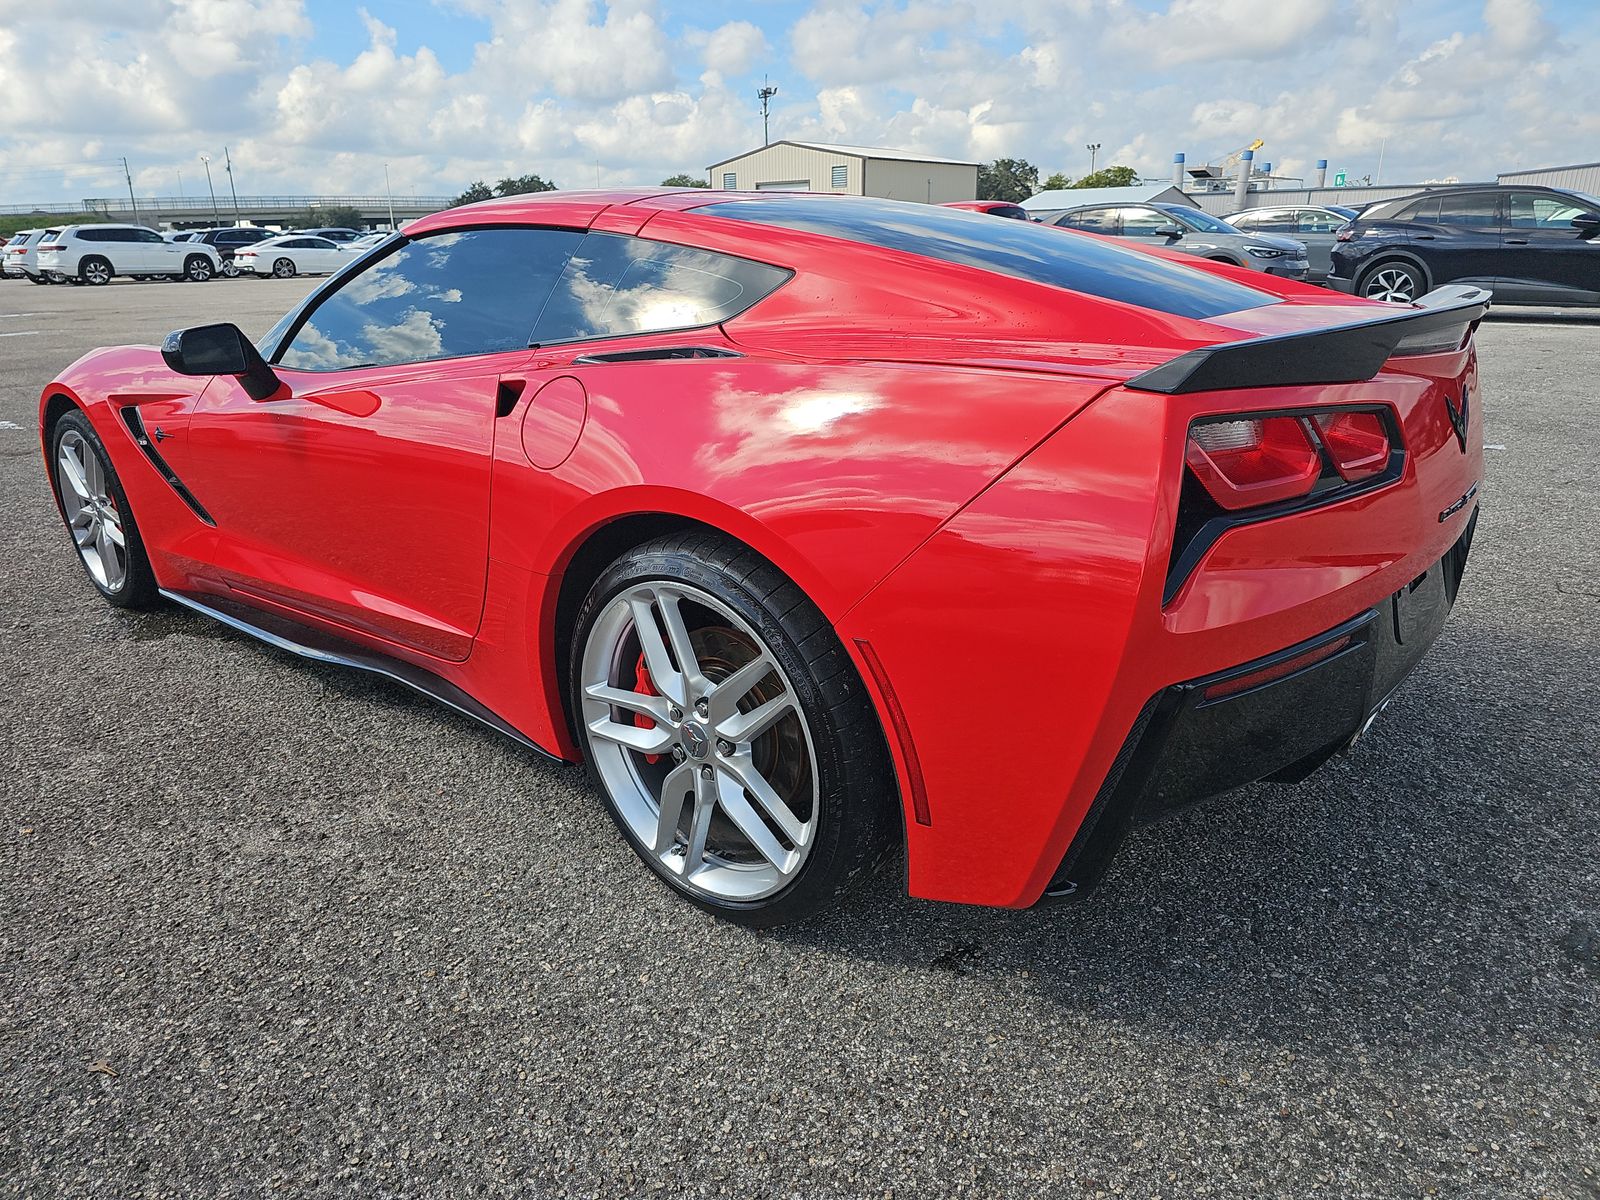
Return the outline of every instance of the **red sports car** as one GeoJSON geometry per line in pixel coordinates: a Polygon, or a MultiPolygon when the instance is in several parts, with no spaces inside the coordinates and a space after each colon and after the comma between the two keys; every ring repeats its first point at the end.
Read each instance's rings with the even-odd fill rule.
{"type": "Polygon", "coordinates": [[[425,217],[318,288],[255,346],[231,324],[182,329],[157,347],[106,348],[81,359],[43,389],[40,432],[54,491],[83,566],[109,603],[130,608],[166,597],[285,649],[390,675],[557,759],[586,762],[623,835],[659,878],[695,903],[730,919],[766,925],[811,913],[901,846],[914,896],[1016,908],[1088,890],[1132,824],[1248,781],[1301,779],[1359,735],[1433,640],[1455,599],[1475,524],[1482,460],[1473,333],[1489,295],[1454,287],[1399,308],[1096,238],[934,206],[833,196],[672,191],[522,195],[425,217]]]}
{"type": "Polygon", "coordinates": [[[963,210],[977,212],[1011,219],[1032,220],[1027,211],[1018,204],[1002,201],[976,201],[945,202],[943,206],[963,210]]]}

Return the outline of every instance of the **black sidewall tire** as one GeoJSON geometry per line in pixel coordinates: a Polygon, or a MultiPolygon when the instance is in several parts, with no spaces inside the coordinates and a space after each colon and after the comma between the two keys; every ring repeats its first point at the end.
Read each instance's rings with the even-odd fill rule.
{"type": "Polygon", "coordinates": [[[286,259],[279,259],[274,262],[272,273],[275,278],[293,278],[298,271],[292,260],[286,259]],[[286,267],[286,270],[280,270],[280,267],[286,267]]]}
{"type": "Polygon", "coordinates": [[[1413,291],[1412,300],[1418,299],[1425,293],[1427,285],[1422,272],[1413,264],[1404,260],[1390,259],[1375,264],[1364,271],[1357,284],[1357,294],[1363,298],[1367,298],[1366,293],[1367,286],[1377,272],[1388,269],[1397,268],[1406,273],[1412,282],[1413,291]]]}
{"type": "Polygon", "coordinates": [[[85,576],[106,601],[116,607],[139,610],[152,607],[159,601],[159,591],[133,512],[110,457],[88,418],[80,410],[74,409],[60,417],[50,430],[48,472],[52,493],[66,529],[67,517],[61,510],[57,464],[60,440],[67,430],[75,430],[83,436],[99,459],[106,476],[109,491],[120,513],[128,557],[128,569],[122,587],[113,591],[102,586],[93,577],[67,530],[68,544],[85,576]]]}
{"type": "Polygon", "coordinates": [[[108,284],[113,276],[114,272],[109,262],[102,258],[95,256],[80,262],[78,278],[84,283],[94,286],[102,286],[108,284]],[[89,268],[91,263],[104,264],[105,276],[97,280],[90,277],[89,268]]]}
{"type": "Polygon", "coordinates": [[[577,616],[569,665],[569,700],[577,743],[585,752],[586,770],[614,823],[645,864],[675,892],[713,915],[751,927],[769,927],[805,919],[833,903],[881,863],[898,820],[893,779],[875,711],[846,651],[823,617],[797,587],[758,554],[715,534],[689,534],[661,539],[632,550],[610,566],[593,585],[577,616]],[[817,763],[819,808],[815,840],[797,877],[780,891],[756,902],[723,901],[686,888],[637,838],[615,806],[589,755],[582,729],[582,652],[597,616],[621,590],[649,580],[687,582],[717,597],[754,629],[792,683],[811,733],[817,763]]]}
{"type": "Polygon", "coordinates": [[[195,255],[185,260],[184,275],[187,280],[194,282],[203,282],[208,281],[214,273],[208,260],[202,256],[195,255]]]}

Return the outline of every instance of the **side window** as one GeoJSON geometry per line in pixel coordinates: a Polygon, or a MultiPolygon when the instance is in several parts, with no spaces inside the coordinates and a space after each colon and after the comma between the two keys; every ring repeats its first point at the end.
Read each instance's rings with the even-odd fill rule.
{"type": "Polygon", "coordinates": [[[108,240],[106,235],[115,231],[102,230],[83,228],[77,232],[77,240],[83,241],[96,242],[108,240]]]}
{"type": "Polygon", "coordinates": [[[588,235],[573,254],[540,315],[532,340],[539,345],[628,334],[695,328],[727,320],[762,299],[791,277],[790,271],[736,257],[623,235],[595,233],[588,235]]]}
{"type": "Polygon", "coordinates": [[[1396,221],[1430,223],[1439,223],[1439,200],[1436,196],[1419,200],[1403,208],[1388,218],[1396,221]]]}
{"type": "Polygon", "coordinates": [[[1266,223],[1269,214],[1258,212],[1243,213],[1236,216],[1224,218],[1230,224],[1242,231],[1263,230],[1267,228],[1266,223]]]}
{"type": "Polygon", "coordinates": [[[163,244],[165,239],[159,234],[152,230],[142,229],[127,230],[129,235],[126,240],[143,243],[150,243],[163,244]]]}
{"type": "Polygon", "coordinates": [[[1116,235],[1120,229],[1119,213],[1116,209],[1100,208],[1082,210],[1064,215],[1057,223],[1072,228],[1105,235],[1116,235]]]}
{"type": "Polygon", "coordinates": [[[1332,233],[1342,226],[1346,220],[1334,213],[1321,210],[1300,210],[1291,228],[1293,232],[1308,233],[1332,233]]]}
{"type": "Polygon", "coordinates": [[[1509,223],[1514,228],[1527,229],[1555,230],[1570,234],[1576,232],[1571,224],[1572,219],[1582,214],[1586,210],[1572,202],[1552,196],[1532,193],[1512,193],[1509,197],[1509,223]]]}
{"type": "Polygon", "coordinates": [[[335,370],[364,365],[390,365],[513,350],[526,347],[539,310],[584,235],[575,231],[510,227],[459,231],[405,241],[322,297],[275,359],[283,366],[308,370],[335,370]]]}
{"type": "Polygon", "coordinates": [[[1473,228],[1499,228],[1499,213],[1498,194],[1481,192],[1440,196],[1440,208],[1439,221],[1444,224],[1473,228]]]}
{"type": "Polygon", "coordinates": [[[1121,235],[1129,237],[1154,237],[1157,229],[1178,223],[1171,216],[1152,208],[1139,206],[1121,209],[1121,235]]]}

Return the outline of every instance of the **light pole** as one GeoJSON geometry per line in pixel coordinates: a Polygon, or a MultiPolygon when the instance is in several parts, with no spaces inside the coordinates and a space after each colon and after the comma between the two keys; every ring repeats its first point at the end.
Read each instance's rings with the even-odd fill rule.
{"type": "Polygon", "coordinates": [[[392,189],[390,183],[389,171],[387,161],[384,166],[386,193],[388,206],[389,227],[392,233],[395,228],[395,221],[393,209],[392,189]]]}
{"type": "Polygon", "coordinates": [[[236,220],[236,226],[242,220],[231,167],[231,158],[227,146],[225,146],[225,157],[226,171],[228,176],[230,192],[232,197],[236,220]]]}
{"type": "Polygon", "coordinates": [[[761,101],[763,121],[764,146],[770,144],[769,125],[769,100],[778,93],[778,87],[767,85],[765,75],[764,77],[763,87],[758,90],[758,97],[761,101]]]}
{"type": "Polygon", "coordinates": [[[199,156],[204,165],[215,219],[220,223],[220,212],[217,203],[209,167],[210,159],[208,155],[203,154],[199,156]]]}
{"type": "Polygon", "coordinates": [[[1098,151],[1101,147],[1101,143],[1085,144],[1085,149],[1088,150],[1091,156],[1091,166],[1090,175],[1094,174],[1096,167],[1096,160],[1098,151]]]}

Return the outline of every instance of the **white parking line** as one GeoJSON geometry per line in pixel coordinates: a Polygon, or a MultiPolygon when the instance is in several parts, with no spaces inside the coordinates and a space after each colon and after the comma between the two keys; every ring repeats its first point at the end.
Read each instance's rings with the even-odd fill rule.
{"type": "Polygon", "coordinates": [[[0,332],[0,337],[30,336],[37,335],[42,331],[15,331],[13,332],[0,332]]]}
{"type": "Polygon", "coordinates": [[[24,427],[10,421],[0,420],[0,430],[20,430],[24,427]]]}
{"type": "Polygon", "coordinates": [[[0,313],[0,318],[7,318],[24,317],[36,315],[49,315],[42,310],[40,311],[34,311],[10,313],[0,313]]]}

